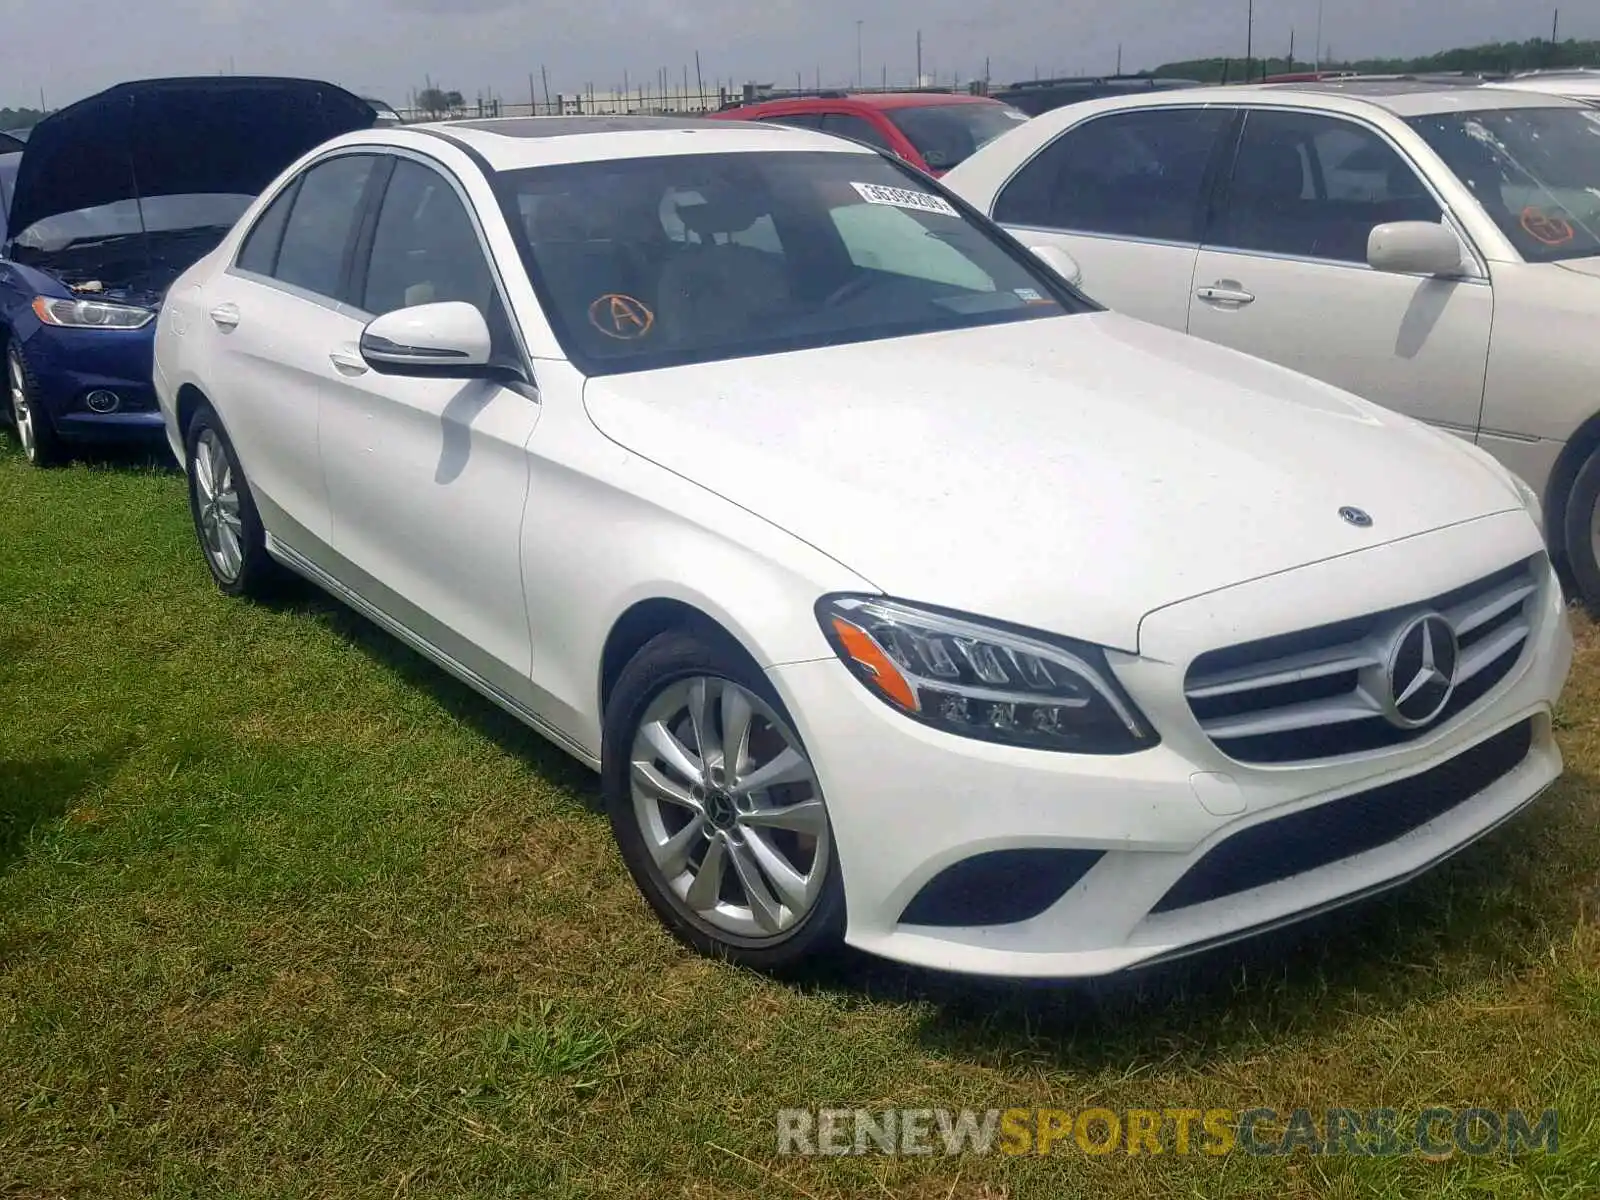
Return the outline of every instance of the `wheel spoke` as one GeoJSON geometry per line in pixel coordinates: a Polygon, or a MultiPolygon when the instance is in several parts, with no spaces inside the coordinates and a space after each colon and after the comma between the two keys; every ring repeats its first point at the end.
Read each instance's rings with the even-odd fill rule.
{"type": "Polygon", "coordinates": [[[195,458],[195,482],[202,502],[210,502],[214,496],[214,483],[212,475],[209,447],[202,446],[202,452],[195,458]]]}
{"type": "Polygon", "coordinates": [[[710,716],[708,680],[702,677],[694,680],[690,687],[688,709],[695,744],[694,750],[704,766],[710,766],[712,762],[710,754],[713,732],[710,716]]]}
{"type": "Polygon", "coordinates": [[[687,869],[690,850],[704,834],[704,821],[697,814],[680,830],[664,842],[654,843],[650,847],[653,857],[667,879],[671,881],[687,869]]]}
{"type": "Polygon", "coordinates": [[[239,539],[233,530],[225,522],[219,522],[218,530],[223,559],[223,570],[230,578],[237,572],[242,561],[242,550],[239,539]]]}
{"type": "Polygon", "coordinates": [[[635,761],[633,765],[633,776],[636,783],[646,789],[655,799],[668,802],[699,814],[703,807],[681,787],[663,775],[649,762],[635,761]]]}
{"type": "Polygon", "coordinates": [[[746,829],[745,836],[749,852],[759,864],[762,870],[790,911],[797,914],[805,912],[811,899],[808,879],[797,871],[779,851],[767,842],[765,836],[756,831],[746,829]]]}
{"type": "Polygon", "coordinates": [[[730,784],[736,786],[742,772],[747,751],[752,709],[743,689],[730,685],[724,687],[721,700],[723,766],[730,784]]]}
{"type": "Polygon", "coordinates": [[[700,760],[689,752],[667,728],[663,721],[655,721],[641,731],[645,740],[666,764],[688,782],[699,784],[705,784],[703,765],[700,760]]]}
{"type": "Polygon", "coordinates": [[[736,874],[745,893],[753,917],[763,930],[769,933],[777,933],[781,927],[781,916],[780,907],[761,875],[754,856],[747,847],[735,844],[730,846],[729,852],[736,874]]]}
{"type": "Polygon", "coordinates": [[[783,751],[761,767],[739,781],[736,791],[741,795],[785,784],[805,781],[810,778],[810,767],[804,757],[791,747],[786,747],[783,751]]]}
{"type": "Polygon", "coordinates": [[[816,837],[822,836],[826,828],[825,808],[820,800],[810,799],[790,805],[763,807],[743,816],[741,821],[745,826],[787,830],[816,837]]]}
{"type": "Polygon", "coordinates": [[[718,835],[709,844],[698,871],[685,896],[685,901],[695,912],[704,912],[713,908],[718,903],[727,860],[727,841],[718,835]]]}

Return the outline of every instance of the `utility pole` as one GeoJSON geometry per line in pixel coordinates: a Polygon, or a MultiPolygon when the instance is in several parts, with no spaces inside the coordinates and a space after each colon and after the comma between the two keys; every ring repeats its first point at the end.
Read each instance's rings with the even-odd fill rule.
{"type": "Polygon", "coordinates": [[[547,113],[551,108],[551,99],[548,81],[548,75],[546,66],[542,64],[540,69],[547,113]]]}
{"type": "Polygon", "coordinates": [[[695,50],[695,66],[697,87],[703,100],[704,94],[704,87],[699,50],[695,50]]]}
{"type": "Polygon", "coordinates": [[[1323,0],[1318,0],[1317,8],[1316,43],[1314,50],[1313,67],[1314,72],[1320,73],[1323,46],[1322,37],[1323,0]]]}
{"type": "Polygon", "coordinates": [[[1288,64],[1285,71],[1293,72],[1295,68],[1295,29],[1291,27],[1289,47],[1288,64]]]}
{"type": "Polygon", "coordinates": [[[859,89],[864,83],[862,64],[862,36],[863,20],[857,19],[855,23],[857,36],[856,40],[857,60],[856,84],[859,89]]]}
{"type": "Polygon", "coordinates": [[[1123,47],[1119,41],[1117,48],[1116,67],[1116,76],[1120,78],[1122,74],[1122,53],[1123,47]]]}
{"type": "Polygon", "coordinates": [[[923,71],[922,70],[922,35],[919,29],[916,34],[916,67],[915,86],[921,88],[923,71]]]}
{"type": "Polygon", "coordinates": [[[1253,6],[1254,0],[1247,0],[1247,51],[1244,78],[1245,83],[1250,82],[1252,73],[1253,51],[1253,6]]]}

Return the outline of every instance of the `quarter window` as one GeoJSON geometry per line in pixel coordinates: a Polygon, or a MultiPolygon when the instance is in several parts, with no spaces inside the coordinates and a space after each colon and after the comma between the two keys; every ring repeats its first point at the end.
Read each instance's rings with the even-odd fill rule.
{"type": "Polygon", "coordinates": [[[320,163],[304,175],[286,224],[273,276],[280,281],[326,297],[339,298],[346,252],[376,160],[374,155],[345,155],[320,163]]]}
{"type": "Polygon", "coordinates": [[[1411,167],[1380,135],[1361,125],[1315,113],[1265,110],[1248,114],[1225,201],[1205,241],[1215,246],[1353,263],[1366,262],[1368,238],[1375,225],[1396,221],[1441,221],[1443,212],[1411,167]]]}
{"type": "Polygon", "coordinates": [[[454,188],[440,173],[416,162],[400,158],[388,184],[376,224],[361,306],[375,315],[427,302],[461,301],[472,304],[489,317],[495,288],[475,227],[454,188]]]}
{"type": "Polygon", "coordinates": [[[1093,119],[1068,130],[1038,153],[1002,191],[995,206],[994,218],[1004,223],[1119,236],[1190,242],[1198,241],[1198,213],[1207,171],[1218,141],[1233,115],[1227,108],[1136,110],[1093,119]]]}
{"type": "Polygon", "coordinates": [[[823,115],[815,113],[797,113],[763,117],[758,119],[766,122],[807,129],[818,130],[822,128],[823,115]]]}
{"type": "Polygon", "coordinates": [[[296,181],[285,188],[263,213],[244,239],[236,261],[240,269],[270,277],[274,271],[283,234],[298,189],[296,181]]]}

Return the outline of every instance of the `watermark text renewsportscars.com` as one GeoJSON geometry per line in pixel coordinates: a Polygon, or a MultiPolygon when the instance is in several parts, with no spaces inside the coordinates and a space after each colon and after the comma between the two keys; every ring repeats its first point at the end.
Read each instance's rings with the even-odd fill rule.
{"type": "Polygon", "coordinates": [[[784,1109],[777,1113],[777,1152],[781,1155],[923,1155],[998,1154],[1010,1156],[1065,1154],[1103,1155],[1269,1155],[1428,1156],[1558,1153],[1560,1120],[1557,1111],[1428,1108],[1410,1116],[1391,1108],[1310,1110],[1165,1108],[1113,1110],[1097,1107],[1084,1109],[1024,1108],[977,1110],[923,1109],[784,1109]]]}

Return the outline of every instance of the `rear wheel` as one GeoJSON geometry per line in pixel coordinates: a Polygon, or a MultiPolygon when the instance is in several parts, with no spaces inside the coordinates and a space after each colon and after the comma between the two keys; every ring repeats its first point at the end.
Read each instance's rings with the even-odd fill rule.
{"type": "Polygon", "coordinates": [[[7,348],[6,363],[9,417],[26,458],[36,466],[47,467],[60,462],[64,456],[59,437],[39,401],[39,388],[18,346],[14,344],[7,348]]]}
{"type": "Polygon", "coordinates": [[[770,684],[739,650],[719,638],[674,630],[651,641],[623,670],[606,713],[601,789],[619,847],[639,888],[667,928],[698,951],[760,970],[779,971],[837,947],[844,928],[844,893],[824,796],[807,753],[770,684]]]}
{"type": "Polygon", "coordinates": [[[264,530],[247,481],[234,450],[213,409],[203,404],[191,420],[186,439],[190,507],[196,533],[208,566],[219,588],[228,595],[259,597],[268,593],[279,578],[277,567],[266,551],[264,530]]]}

